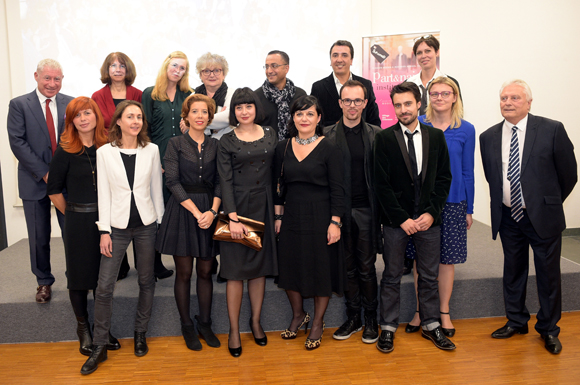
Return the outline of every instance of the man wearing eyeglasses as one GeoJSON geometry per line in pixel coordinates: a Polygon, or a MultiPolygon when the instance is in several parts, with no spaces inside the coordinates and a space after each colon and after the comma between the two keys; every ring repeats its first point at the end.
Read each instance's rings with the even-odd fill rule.
{"type": "Polygon", "coordinates": [[[289,56],[283,51],[275,50],[268,53],[264,67],[267,79],[262,86],[255,90],[255,91],[263,107],[265,119],[257,123],[263,126],[267,126],[271,127],[277,131],[279,140],[284,140],[287,136],[287,123],[290,118],[290,108],[293,102],[307,93],[303,89],[296,87],[292,81],[286,77],[289,70],[289,56]]]}
{"type": "MultiPolygon", "coordinates": [[[[49,165],[64,127],[64,116],[67,105],[74,98],[60,93],[63,77],[61,65],[53,59],[44,59],[38,63],[34,76],[38,87],[32,92],[11,100],[9,106],[7,128],[11,148],[18,161],[18,179],[19,195],[22,200],[29,240],[31,268],[37,279],[36,303],[48,303],[51,298],[51,285],[56,281],[51,272],[50,255],[51,211],[51,202],[47,195],[47,185],[49,165]]],[[[58,220],[61,230],[64,222],[64,215],[56,210],[58,220]]]]}
{"type": "Polygon", "coordinates": [[[480,147],[485,177],[489,184],[491,203],[492,236],[494,241],[499,233],[504,254],[503,289],[507,324],[492,333],[493,338],[506,339],[518,334],[527,334],[530,314],[525,304],[529,262],[529,247],[533,250],[540,309],[537,314],[535,328],[545,342],[545,348],[552,354],[561,353],[562,346],[558,338],[560,330],[557,324],[561,317],[562,303],[560,264],[562,237],[562,232],[566,227],[563,204],[577,183],[577,165],[573,146],[562,123],[530,114],[532,95],[530,87],[521,79],[505,82],[500,91],[500,108],[504,121],[493,126],[480,135],[480,147]]]}
{"type": "Polygon", "coordinates": [[[343,220],[343,235],[347,273],[347,288],[345,295],[347,321],[332,336],[338,340],[346,340],[353,334],[362,330],[361,310],[364,310],[365,328],[361,338],[364,343],[375,343],[378,338],[377,311],[378,305],[377,292],[378,288],[375,265],[377,252],[381,249],[380,227],[376,200],[373,187],[372,166],[372,152],[375,135],[381,131],[380,127],[369,124],[362,119],[363,112],[368,103],[367,90],[363,84],[356,80],[349,80],[341,87],[339,103],[343,113],[338,123],[324,129],[325,137],[336,142],[342,153],[343,161],[346,214],[343,220]]]}
{"type": "Polygon", "coordinates": [[[312,86],[311,95],[317,97],[323,111],[323,125],[327,126],[335,124],[341,119],[343,112],[339,103],[340,96],[339,95],[341,87],[349,80],[356,80],[363,84],[367,91],[367,97],[368,101],[362,113],[362,119],[366,122],[380,127],[381,121],[373,89],[372,82],[359,76],[352,74],[350,70],[354,56],[354,49],[351,43],[345,40],[338,40],[331,46],[330,53],[331,65],[333,72],[327,77],[315,82],[312,86]]]}

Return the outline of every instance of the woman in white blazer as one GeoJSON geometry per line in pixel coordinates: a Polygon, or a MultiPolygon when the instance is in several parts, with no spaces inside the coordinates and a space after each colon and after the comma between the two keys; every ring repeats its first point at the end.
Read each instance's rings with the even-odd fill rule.
{"type": "Polygon", "coordinates": [[[100,249],[102,254],[95,303],[94,350],[81,369],[81,374],[89,374],[95,371],[99,363],[108,359],[106,346],[110,327],[113,292],[123,256],[130,242],[135,243],[139,288],[139,296],[135,324],[135,355],[144,356],[148,351],[145,336],[152,309],[155,285],[154,271],[155,243],[157,224],[161,222],[164,211],[162,187],[162,172],[158,147],[148,139],[142,104],[135,101],[125,100],[119,104],[112,118],[109,133],[109,143],[99,148],[97,152],[97,167],[98,205],[99,219],[96,223],[101,233],[100,249]]]}

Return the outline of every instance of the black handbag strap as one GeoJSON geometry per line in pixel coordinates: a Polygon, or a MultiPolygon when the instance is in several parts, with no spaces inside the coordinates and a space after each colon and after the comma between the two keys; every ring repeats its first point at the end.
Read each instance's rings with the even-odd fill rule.
{"type": "Polygon", "coordinates": [[[289,144],[292,139],[290,138],[287,139],[287,144],[286,144],[284,153],[283,158],[283,160],[281,168],[281,172],[280,176],[281,178],[283,177],[284,161],[287,150],[289,144]]]}

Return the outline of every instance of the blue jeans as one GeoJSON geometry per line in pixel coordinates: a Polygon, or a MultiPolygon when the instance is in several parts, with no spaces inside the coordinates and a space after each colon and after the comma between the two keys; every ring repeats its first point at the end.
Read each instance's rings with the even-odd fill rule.
{"type": "Polygon", "coordinates": [[[136,253],[135,259],[138,273],[139,295],[135,323],[135,332],[146,332],[151,314],[154,296],[155,285],[154,268],[155,250],[154,246],[156,238],[157,225],[155,222],[150,225],[124,229],[112,228],[111,236],[113,249],[111,258],[102,255],[100,267],[98,283],[95,300],[95,323],[93,344],[98,345],[107,345],[110,327],[112,310],[113,294],[122,260],[130,242],[134,241],[136,253]]]}

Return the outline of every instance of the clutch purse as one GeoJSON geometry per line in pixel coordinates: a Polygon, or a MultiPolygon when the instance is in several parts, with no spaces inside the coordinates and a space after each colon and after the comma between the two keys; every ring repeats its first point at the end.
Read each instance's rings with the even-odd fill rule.
{"type": "Polygon", "coordinates": [[[265,226],[263,222],[257,221],[246,217],[238,216],[238,220],[248,229],[248,235],[244,234],[243,238],[239,239],[232,239],[229,226],[230,218],[222,212],[218,214],[216,227],[214,232],[213,239],[219,241],[239,243],[258,251],[262,250],[264,231],[265,226]]]}

